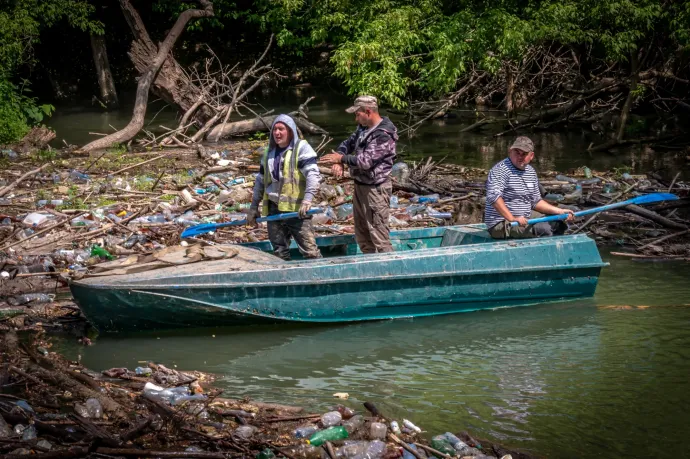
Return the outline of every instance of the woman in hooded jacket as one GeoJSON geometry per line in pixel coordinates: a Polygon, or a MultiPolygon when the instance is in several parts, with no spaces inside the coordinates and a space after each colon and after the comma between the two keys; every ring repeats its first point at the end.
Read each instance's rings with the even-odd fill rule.
{"type": "Polygon", "coordinates": [[[311,217],[307,215],[319,186],[320,178],[316,153],[306,140],[300,139],[295,122],[289,115],[281,114],[275,118],[271,130],[268,147],[262,158],[259,172],[254,185],[252,202],[247,215],[247,223],[256,227],[256,218],[262,214],[268,216],[290,212],[299,212],[299,218],[268,222],[268,235],[276,255],[285,260],[290,260],[289,246],[293,237],[304,258],[321,258],[321,254],[315,240],[311,217]],[[258,204],[262,204],[261,211],[258,204]]]}

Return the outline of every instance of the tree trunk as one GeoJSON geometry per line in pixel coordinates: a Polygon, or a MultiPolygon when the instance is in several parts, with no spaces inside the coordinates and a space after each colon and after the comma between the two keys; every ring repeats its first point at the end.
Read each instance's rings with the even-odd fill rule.
{"type": "Polygon", "coordinates": [[[631,55],[631,75],[629,91],[628,95],[621,111],[620,122],[617,134],[615,139],[619,144],[623,139],[626,125],[629,113],[631,109],[638,83],[639,78],[638,67],[638,52],[634,51],[631,55]]]}
{"type": "Polygon", "coordinates": [[[102,35],[96,35],[91,32],[90,38],[94,62],[96,68],[97,76],[100,92],[100,101],[108,108],[117,108],[119,104],[116,90],[110,67],[106,48],[105,37],[102,35]]]}
{"type": "MultiPolygon", "coordinates": [[[[210,139],[214,139],[233,136],[241,136],[260,131],[268,132],[276,116],[265,116],[267,117],[257,118],[228,123],[223,126],[222,124],[216,125],[210,132],[207,137],[210,139]]],[[[327,134],[327,131],[301,117],[293,117],[297,125],[302,132],[314,135],[318,135],[327,134]]]]}
{"type": "MultiPolygon", "coordinates": [[[[152,92],[158,97],[170,104],[178,107],[181,113],[186,113],[196,102],[202,94],[201,89],[192,82],[172,55],[168,55],[152,85],[152,92]]],[[[158,48],[151,39],[139,14],[128,0],[120,0],[121,7],[126,20],[134,36],[129,56],[139,74],[143,75],[148,69],[158,52],[158,48]]],[[[199,127],[215,114],[205,104],[194,113],[192,118],[199,127]]]]}
{"type": "MultiPolygon", "coordinates": [[[[193,18],[210,17],[214,15],[213,6],[210,0],[198,0],[204,9],[190,9],[181,13],[174,25],[160,46],[155,57],[148,68],[141,76],[138,82],[133,116],[129,124],[121,130],[92,142],[83,147],[82,151],[90,151],[107,148],[116,143],[123,143],[133,138],[143,127],[147,106],[149,89],[161,68],[176,41],[185,28],[187,23],[193,18]]],[[[128,0],[120,0],[123,10],[127,8],[133,9],[128,0]]]]}

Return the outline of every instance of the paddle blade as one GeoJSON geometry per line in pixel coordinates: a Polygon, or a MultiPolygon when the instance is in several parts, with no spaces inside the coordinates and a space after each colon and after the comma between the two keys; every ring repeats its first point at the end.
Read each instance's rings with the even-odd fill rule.
{"type": "Polygon", "coordinates": [[[678,196],[671,193],[652,193],[650,194],[644,195],[633,198],[634,204],[645,204],[663,201],[679,200],[678,196]]]}
{"type": "Polygon", "coordinates": [[[213,223],[206,223],[203,224],[192,226],[185,229],[181,234],[181,238],[185,238],[192,237],[214,231],[219,228],[219,224],[213,223]]]}

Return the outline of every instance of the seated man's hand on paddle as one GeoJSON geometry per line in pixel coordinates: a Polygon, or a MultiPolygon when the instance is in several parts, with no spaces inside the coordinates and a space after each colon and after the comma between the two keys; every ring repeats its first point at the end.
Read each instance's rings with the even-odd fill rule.
{"type": "Polygon", "coordinates": [[[511,221],[517,222],[520,226],[524,227],[528,226],[528,221],[526,217],[520,216],[515,218],[511,221]]]}
{"type": "Polygon", "coordinates": [[[570,209],[561,209],[560,215],[561,214],[568,214],[566,221],[571,222],[573,222],[575,219],[574,215],[574,211],[570,209]]]}

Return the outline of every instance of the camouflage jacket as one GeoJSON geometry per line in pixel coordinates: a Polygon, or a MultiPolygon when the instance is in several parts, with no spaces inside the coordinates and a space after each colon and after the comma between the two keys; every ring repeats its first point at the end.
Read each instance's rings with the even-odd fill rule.
{"type": "Polygon", "coordinates": [[[367,185],[378,185],[388,180],[393,165],[396,157],[396,141],[398,140],[397,129],[388,118],[384,117],[377,127],[368,133],[366,127],[361,126],[346,140],[339,145],[337,152],[344,154],[342,162],[349,166],[351,176],[356,183],[367,185]]]}

